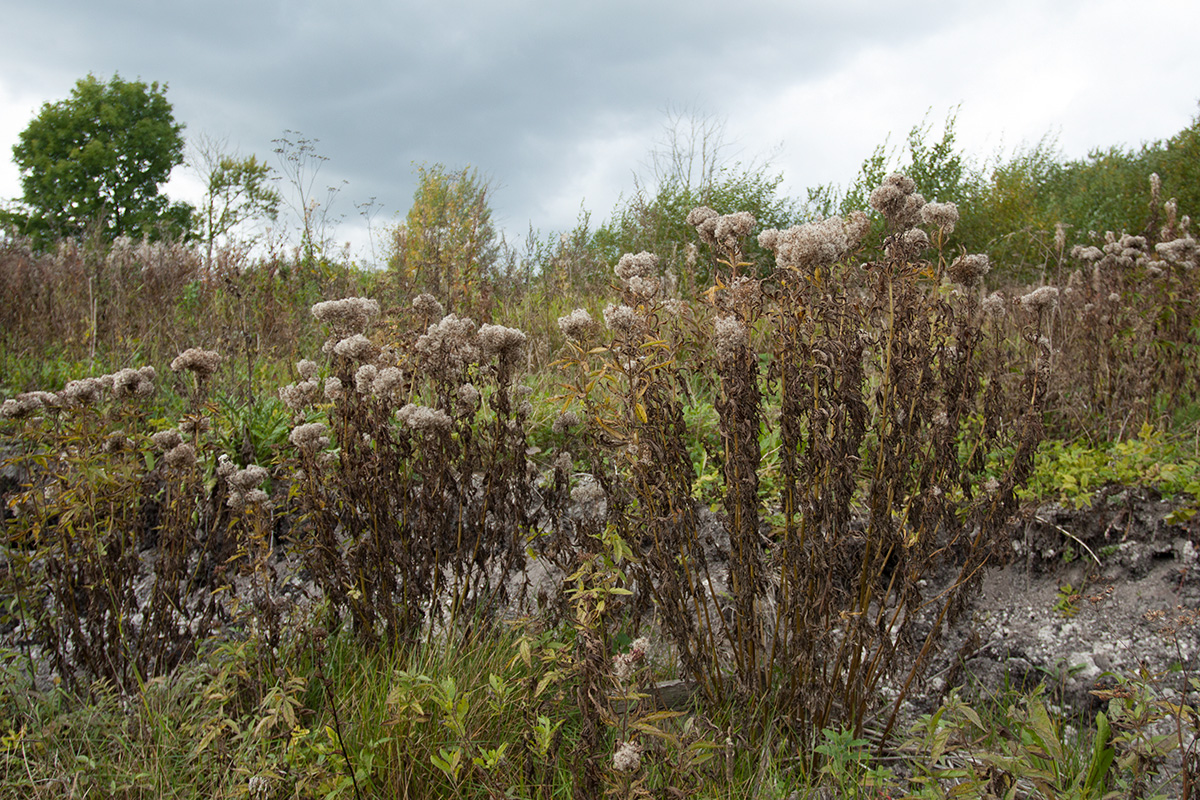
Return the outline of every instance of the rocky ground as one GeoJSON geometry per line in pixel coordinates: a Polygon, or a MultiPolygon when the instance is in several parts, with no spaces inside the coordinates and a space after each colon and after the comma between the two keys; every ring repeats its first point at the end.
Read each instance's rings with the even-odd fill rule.
{"type": "Polygon", "coordinates": [[[1091,508],[1075,510],[1052,503],[1026,510],[1014,531],[1012,562],[989,572],[971,617],[952,633],[947,651],[960,655],[967,685],[988,692],[1009,683],[1028,688],[1044,680],[1066,706],[1082,712],[1100,702],[1090,693],[1098,685],[1112,684],[1115,675],[1163,674],[1176,665],[1194,673],[1200,665],[1200,518],[1179,522],[1178,504],[1166,501],[1147,489],[1111,489],[1098,493],[1091,508]]]}

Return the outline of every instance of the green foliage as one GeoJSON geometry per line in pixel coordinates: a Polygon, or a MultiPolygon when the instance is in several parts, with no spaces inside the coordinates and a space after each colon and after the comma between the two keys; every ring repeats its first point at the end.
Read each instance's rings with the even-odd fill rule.
{"type": "MultiPolygon", "coordinates": [[[[624,253],[651,252],[661,256],[661,266],[679,278],[681,291],[702,290],[712,283],[711,265],[716,257],[707,244],[700,244],[697,256],[689,258],[684,243],[695,240],[694,230],[686,223],[687,213],[700,205],[708,206],[720,214],[748,211],[754,216],[759,230],[770,228],[784,229],[800,221],[801,212],[797,203],[789,198],[779,196],[778,189],[783,179],[782,174],[771,175],[766,167],[748,169],[736,164],[717,171],[711,184],[693,186],[670,176],[650,193],[639,185],[631,198],[618,205],[611,218],[595,232],[590,246],[606,263],[615,264],[624,253]]],[[[774,257],[752,238],[746,242],[745,258],[758,274],[768,274],[773,267],[774,257]]]]}
{"type": "Polygon", "coordinates": [[[1060,440],[1046,441],[1039,451],[1035,464],[1034,473],[1024,494],[1028,498],[1054,498],[1078,508],[1089,507],[1097,490],[1111,484],[1123,486],[1152,486],[1165,495],[1184,494],[1200,498],[1200,457],[1165,432],[1144,425],[1136,438],[1099,445],[1092,445],[1084,441],[1065,442],[1060,440]]]}
{"type": "Polygon", "coordinates": [[[501,244],[491,216],[490,199],[493,190],[492,185],[471,167],[451,171],[441,164],[417,166],[418,184],[405,222],[391,230],[388,266],[402,291],[423,291],[431,293],[450,310],[470,315],[483,299],[484,283],[500,258],[501,244]]]}
{"type": "Polygon", "coordinates": [[[190,231],[192,208],[182,204],[170,205],[159,190],[183,159],[183,125],[176,122],[163,85],[123,80],[116,75],[106,84],[91,75],[78,81],[69,99],[44,106],[13,147],[14,160],[20,171],[24,202],[29,212],[18,228],[44,246],[59,237],[79,237],[92,229],[109,241],[119,236],[178,235],[190,231]]]}
{"type": "Polygon", "coordinates": [[[222,152],[218,143],[202,140],[198,148],[196,166],[206,187],[206,193],[199,210],[200,236],[206,250],[206,262],[211,268],[215,244],[243,224],[259,218],[273,220],[277,217],[282,197],[273,185],[274,170],[254,155],[243,157],[222,152]]]}

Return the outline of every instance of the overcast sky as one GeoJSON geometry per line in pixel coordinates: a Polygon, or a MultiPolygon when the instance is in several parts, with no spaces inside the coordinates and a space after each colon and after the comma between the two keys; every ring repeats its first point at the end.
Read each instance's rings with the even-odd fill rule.
{"type": "MultiPolygon", "coordinates": [[[[0,22],[7,33],[0,54],[0,199],[21,194],[10,147],[43,103],[64,99],[84,74],[163,82],[186,135],[225,139],[229,149],[274,160],[272,140],[291,130],[318,141],[321,186],[342,185],[331,212],[347,217],[338,236],[366,255],[357,206],[373,198],[382,209],[374,223],[388,225],[408,210],[414,186],[413,162],[477,167],[495,183],[495,219],[514,238],[532,226],[545,233],[572,228],[582,203],[596,223],[608,217],[622,192],[629,194],[662,133],[666,110],[688,108],[726,121],[726,137],[744,161],[770,158],[790,194],[824,183],[849,184],[864,158],[890,134],[894,144],[927,115],[937,134],[949,111],[958,106],[958,142],[979,159],[1053,136],[1066,157],[1083,157],[1089,150],[1167,138],[1192,122],[1200,100],[1200,3],[1195,0],[907,0],[685,2],[544,0],[439,0],[416,2],[211,0],[184,4],[157,0],[0,0],[0,22]]],[[[195,184],[178,176],[168,190],[176,198],[195,200],[195,184]]]]}

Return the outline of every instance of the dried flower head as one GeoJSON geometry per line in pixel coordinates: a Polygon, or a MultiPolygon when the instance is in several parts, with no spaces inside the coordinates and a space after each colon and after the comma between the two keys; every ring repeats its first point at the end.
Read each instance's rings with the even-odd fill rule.
{"type": "Polygon", "coordinates": [[[844,218],[832,217],[792,227],[782,231],[771,229],[762,232],[759,237],[760,246],[775,252],[777,268],[810,271],[834,264],[859,245],[870,221],[861,211],[844,218]]]}
{"type": "Polygon", "coordinates": [[[355,374],[355,388],[358,394],[365,396],[372,393],[375,380],[378,375],[378,369],[372,364],[364,364],[358,368],[355,374]]]}
{"type": "Polygon", "coordinates": [[[552,432],[559,435],[565,434],[578,425],[579,421],[578,415],[573,411],[567,411],[558,415],[555,419],[552,425],[552,432]]]}
{"type": "Polygon", "coordinates": [[[686,219],[687,224],[695,228],[702,241],[711,246],[715,246],[717,242],[715,235],[715,231],[720,215],[710,207],[704,206],[699,206],[690,211],[686,219]]]}
{"type": "Polygon", "coordinates": [[[330,439],[325,435],[327,428],[322,422],[304,423],[293,429],[288,439],[299,449],[306,452],[312,452],[329,447],[330,439]]]}
{"type": "Polygon", "coordinates": [[[640,315],[631,307],[623,304],[619,305],[609,304],[604,311],[605,322],[610,329],[627,337],[631,336],[641,319],[640,315]]]}
{"type": "Polygon", "coordinates": [[[618,772],[631,773],[638,771],[641,765],[642,749],[640,745],[631,741],[619,742],[613,754],[613,769],[618,772]]]}
{"type": "Polygon", "coordinates": [[[1154,247],[1157,254],[1167,262],[1189,268],[1200,266],[1200,246],[1195,238],[1187,236],[1168,241],[1159,243],[1154,247]]]}
{"type": "Polygon", "coordinates": [[[67,404],[74,406],[87,406],[94,405],[100,401],[104,388],[103,382],[97,378],[84,378],[68,382],[64,388],[62,394],[67,404]]]}
{"type": "Polygon", "coordinates": [[[1023,309],[1030,313],[1037,314],[1054,308],[1057,304],[1059,291],[1057,287],[1049,286],[1042,286],[1023,296],[1019,300],[1023,309]]]}
{"type": "Polygon", "coordinates": [[[299,411],[311,405],[317,401],[321,390],[321,385],[314,377],[295,384],[285,385],[279,389],[278,394],[281,401],[292,411],[299,411]]]}
{"type": "Polygon", "coordinates": [[[1104,254],[1100,248],[1093,246],[1075,245],[1070,252],[1071,258],[1087,262],[1096,262],[1103,258],[1104,254]]]}
{"type": "Polygon", "coordinates": [[[445,412],[425,406],[410,403],[401,408],[397,413],[397,417],[412,429],[419,431],[432,433],[437,432],[448,432],[451,428],[452,420],[445,412]]]}
{"type": "Polygon", "coordinates": [[[458,392],[458,398],[463,404],[472,408],[476,407],[480,399],[480,394],[477,388],[468,382],[459,387],[458,392]]]}
{"type": "Polygon", "coordinates": [[[441,319],[445,314],[444,309],[440,302],[431,294],[427,293],[421,293],[414,298],[412,302],[412,308],[426,318],[426,320],[441,319]]]}
{"type": "Polygon", "coordinates": [[[188,443],[181,443],[165,453],[164,460],[169,467],[180,469],[190,468],[196,464],[196,455],[194,447],[188,443]]]}
{"type": "Polygon", "coordinates": [[[730,363],[739,358],[749,342],[746,328],[735,316],[725,316],[716,318],[715,325],[716,350],[718,358],[721,363],[730,363]]]}
{"type": "Polygon", "coordinates": [[[153,394],[154,388],[153,379],[155,375],[154,367],[144,367],[137,370],[130,368],[120,370],[113,375],[113,395],[119,399],[128,399],[146,397],[153,394]]]}
{"type": "Polygon", "coordinates": [[[0,407],[0,419],[20,419],[29,417],[45,409],[57,409],[60,404],[58,396],[51,393],[40,391],[35,391],[20,394],[15,397],[5,401],[0,407]]]}
{"type": "Polygon", "coordinates": [[[653,276],[657,270],[659,259],[658,255],[643,251],[636,254],[623,254],[614,269],[616,275],[625,280],[636,277],[644,278],[653,276]]]}
{"type": "Polygon", "coordinates": [[[479,328],[478,338],[484,353],[488,355],[498,355],[503,358],[515,358],[520,352],[526,341],[526,335],[519,330],[499,325],[485,324],[479,328]]]}
{"type": "Polygon", "coordinates": [[[344,399],[345,395],[345,388],[341,379],[335,376],[328,376],[324,383],[324,393],[326,398],[331,401],[337,403],[344,399]]]}
{"type": "Polygon", "coordinates": [[[997,291],[990,294],[982,301],[982,308],[984,313],[995,318],[1000,318],[1005,314],[1006,308],[1006,302],[1002,293],[997,291]]]}
{"type": "Polygon", "coordinates": [[[740,245],[740,240],[751,233],[755,224],[755,218],[748,212],[743,211],[718,217],[713,230],[713,238],[724,248],[731,251],[737,249],[740,245]]]}
{"type": "Polygon", "coordinates": [[[338,341],[333,348],[334,354],[359,361],[366,361],[371,359],[378,353],[379,349],[371,340],[361,334],[354,334],[338,341]]]}
{"type": "Polygon", "coordinates": [[[243,493],[261,485],[269,476],[267,469],[259,465],[252,464],[243,469],[237,470],[229,476],[229,483],[231,487],[243,493]]]}
{"type": "Polygon", "coordinates": [[[887,176],[881,185],[871,192],[868,201],[871,207],[880,212],[894,229],[901,230],[910,228],[920,220],[920,212],[925,203],[924,198],[916,192],[916,184],[912,179],[897,172],[887,176]]]}
{"type": "Polygon", "coordinates": [[[479,361],[479,351],[475,341],[477,328],[473,320],[459,317],[452,313],[442,318],[438,323],[429,326],[426,333],[418,338],[415,347],[417,352],[449,369],[460,370],[467,365],[479,361]]]}
{"type": "Polygon", "coordinates": [[[597,325],[587,310],[582,308],[577,308],[568,315],[558,318],[558,325],[564,336],[570,340],[583,343],[595,329],[597,325]]]}
{"type": "Polygon", "coordinates": [[[966,287],[975,287],[990,270],[990,262],[987,254],[963,254],[954,260],[948,268],[948,273],[951,280],[966,287]]]}
{"type": "Polygon", "coordinates": [[[315,380],[319,373],[319,368],[316,363],[307,359],[299,361],[296,365],[296,369],[302,380],[315,380]]]}
{"type": "Polygon", "coordinates": [[[371,320],[378,316],[380,309],[378,302],[372,299],[360,297],[351,297],[338,300],[320,302],[311,306],[311,312],[316,319],[330,327],[335,337],[340,339],[355,334],[362,334],[371,320]]]}
{"type": "Polygon", "coordinates": [[[404,374],[399,368],[392,366],[379,370],[372,384],[372,393],[377,397],[383,399],[389,399],[403,387],[404,374]]]}
{"type": "Polygon", "coordinates": [[[221,362],[222,358],[218,352],[196,348],[189,348],[177,356],[171,363],[170,368],[176,372],[187,370],[191,371],[202,379],[209,377],[217,370],[221,362]]]}
{"type": "Polygon", "coordinates": [[[940,231],[943,236],[949,236],[954,230],[956,225],[960,218],[959,212],[956,204],[952,202],[930,202],[921,207],[920,214],[922,223],[935,227],[940,231]]]}
{"type": "Polygon", "coordinates": [[[155,433],[151,437],[151,442],[158,450],[165,451],[172,449],[183,443],[183,437],[181,433],[178,429],[172,428],[155,433]]]}

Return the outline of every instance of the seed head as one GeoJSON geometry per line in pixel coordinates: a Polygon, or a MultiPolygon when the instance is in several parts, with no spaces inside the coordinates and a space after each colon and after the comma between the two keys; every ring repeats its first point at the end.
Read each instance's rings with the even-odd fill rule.
{"type": "Polygon", "coordinates": [[[305,452],[311,452],[328,447],[331,441],[325,434],[327,429],[323,422],[304,423],[293,429],[288,439],[299,449],[305,452]]]}
{"type": "Polygon", "coordinates": [[[412,304],[413,309],[424,316],[426,320],[441,319],[445,314],[442,304],[431,294],[427,293],[423,293],[418,295],[413,299],[412,304]]]}
{"type": "Polygon", "coordinates": [[[880,212],[894,229],[901,230],[912,227],[919,221],[921,208],[926,204],[924,198],[916,192],[916,184],[912,179],[898,173],[894,173],[887,176],[882,184],[871,193],[868,200],[871,207],[880,212]]]}
{"type": "Polygon", "coordinates": [[[960,218],[957,206],[954,202],[930,202],[921,207],[920,214],[922,223],[935,227],[945,236],[950,236],[960,218]]]}
{"type": "Polygon", "coordinates": [[[178,468],[188,468],[194,466],[196,462],[196,455],[194,447],[188,443],[181,443],[165,453],[164,460],[169,467],[178,468]]]}
{"type": "Polygon", "coordinates": [[[735,316],[725,316],[716,318],[715,326],[716,352],[720,363],[731,363],[737,359],[748,345],[748,335],[745,327],[735,316]]]}
{"type": "Polygon", "coordinates": [[[220,365],[222,358],[218,352],[196,348],[189,348],[175,358],[170,365],[171,369],[176,372],[188,370],[196,374],[199,378],[204,379],[212,375],[220,365]]]}
{"type": "Polygon", "coordinates": [[[641,763],[642,749],[638,743],[628,741],[618,743],[613,758],[613,769],[618,772],[631,773],[638,771],[641,763]]]}
{"type": "Polygon", "coordinates": [[[358,368],[355,374],[355,388],[358,394],[364,396],[372,394],[374,382],[378,375],[378,370],[373,364],[364,364],[358,368]]]}
{"type": "Polygon", "coordinates": [[[646,251],[635,254],[626,254],[621,256],[614,270],[617,276],[625,280],[635,277],[650,277],[654,275],[658,268],[659,257],[646,251]]]}
{"type": "Polygon", "coordinates": [[[577,342],[584,342],[595,329],[596,324],[587,310],[582,308],[577,308],[568,315],[558,318],[558,324],[561,331],[567,339],[577,342]]]}
{"type": "Polygon", "coordinates": [[[618,305],[609,304],[604,311],[605,320],[610,329],[627,337],[631,335],[640,321],[640,315],[632,308],[624,304],[618,305]]]}
{"type": "Polygon", "coordinates": [[[984,254],[964,254],[955,259],[948,268],[948,273],[951,280],[966,287],[975,287],[991,268],[988,256],[984,254]]]}
{"type": "Polygon", "coordinates": [[[437,432],[449,432],[453,420],[442,410],[409,403],[401,408],[397,413],[398,418],[412,429],[419,431],[432,433],[437,432]]]}
{"type": "Polygon", "coordinates": [[[1042,286],[1023,296],[1019,300],[1022,307],[1028,312],[1036,314],[1046,310],[1052,310],[1057,304],[1059,291],[1057,287],[1049,286],[1042,286]]]}
{"type": "Polygon", "coordinates": [[[358,333],[363,333],[371,320],[378,316],[380,309],[378,302],[372,299],[360,297],[351,297],[338,300],[319,302],[311,307],[311,312],[316,319],[330,327],[335,337],[342,338],[358,333]]]}
{"type": "Polygon", "coordinates": [[[298,373],[303,380],[315,380],[319,373],[319,368],[316,363],[307,359],[300,361],[295,365],[298,373]]]}
{"type": "Polygon", "coordinates": [[[354,334],[337,342],[333,349],[335,354],[359,361],[367,361],[374,357],[380,349],[362,334],[354,334]]]}
{"type": "Polygon", "coordinates": [[[478,337],[484,353],[488,355],[498,355],[504,358],[515,358],[527,340],[525,334],[519,330],[499,325],[485,324],[479,330],[478,337]]]}

